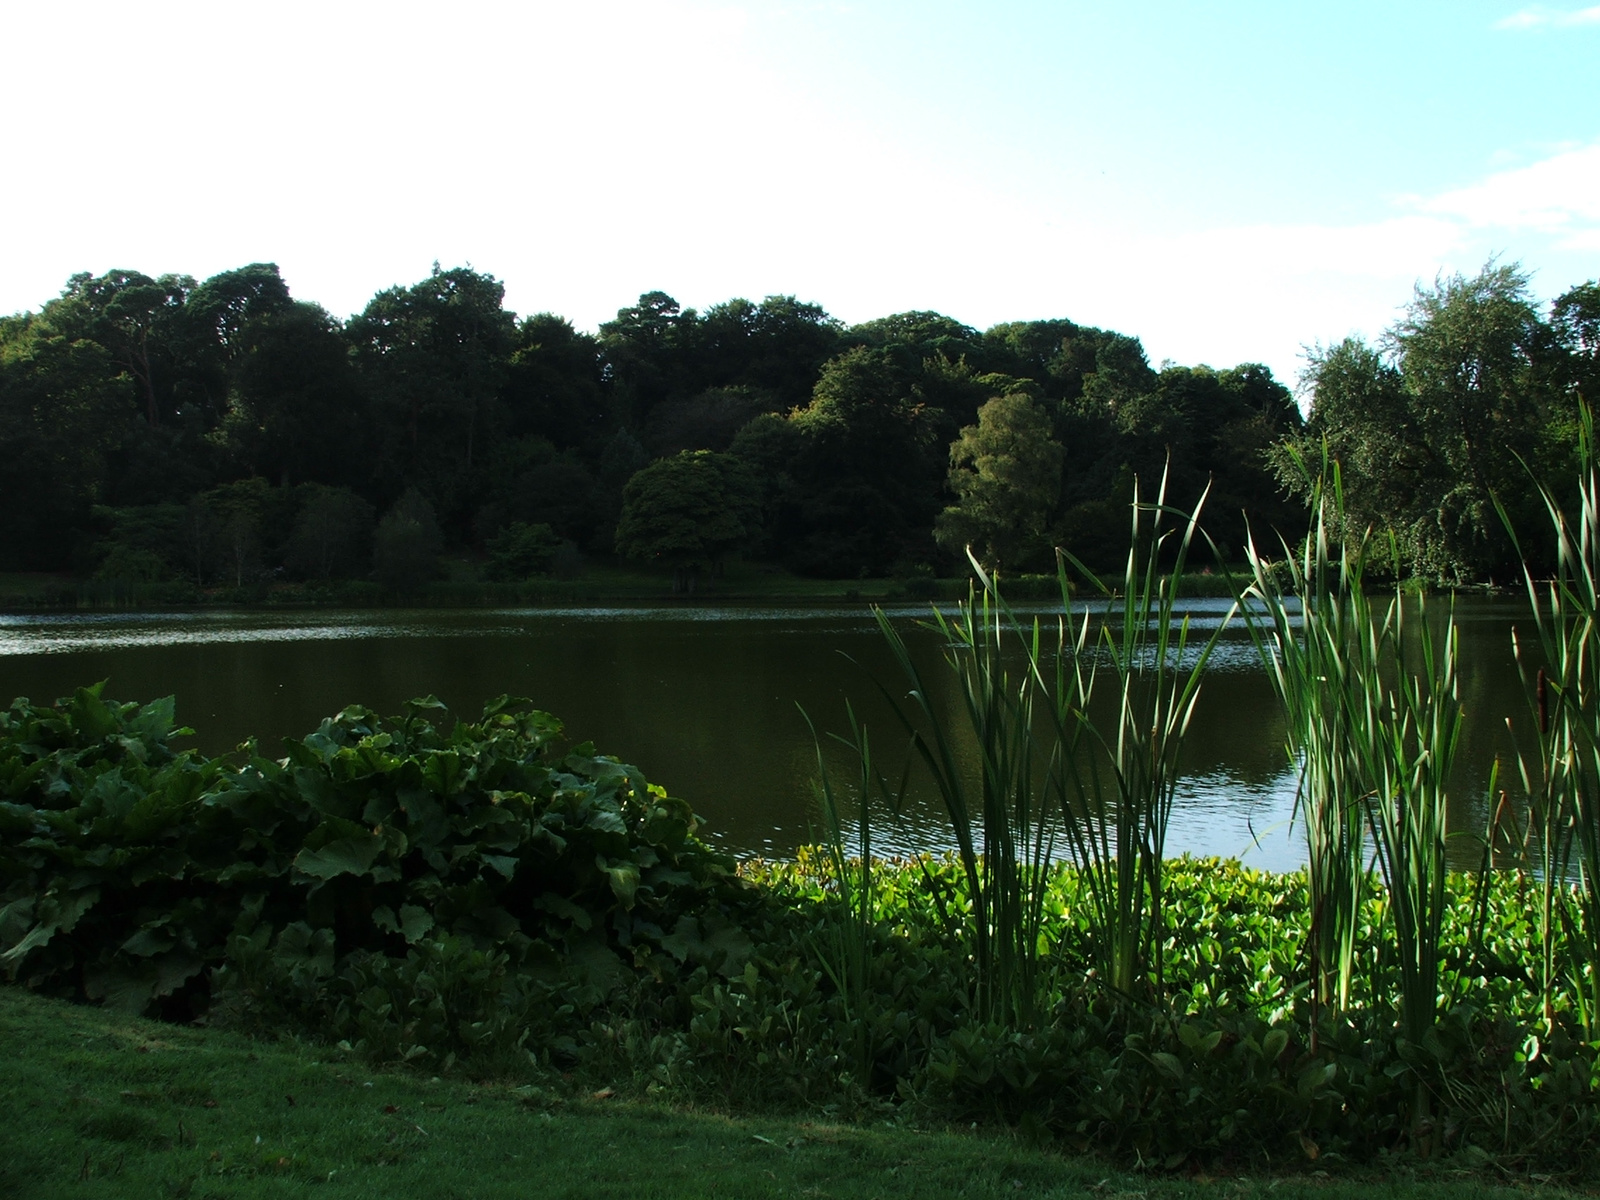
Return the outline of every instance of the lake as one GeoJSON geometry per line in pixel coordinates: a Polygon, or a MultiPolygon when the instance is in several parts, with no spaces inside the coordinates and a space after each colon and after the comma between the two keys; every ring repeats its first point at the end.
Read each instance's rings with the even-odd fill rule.
{"type": "MultiPolygon", "coordinates": [[[[50,700],[103,678],[108,698],[143,700],[175,694],[180,721],[197,729],[196,745],[207,754],[224,753],[252,734],[268,754],[350,702],[394,714],[408,698],[432,692],[464,716],[501,693],[526,696],[564,721],[568,736],[640,766],[651,780],[693,803],[714,843],[739,854],[788,856],[819,827],[812,787],[817,757],[801,708],[824,730],[844,730],[847,697],[872,732],[876,758],[887,768],[903,759],[903,742],[873,679],[896,684],[889,656],[868,606],[833,607],[643,606],[483,611],[228,611],[151,614],[0,615],[0,696],[50,700]]],[[[1283,721],[1250,641],[1241,626],[1226,633],[1209,668],[1188,746],[1168,851],[1233,856],[1259,866],[1284,870],[1304,860],[1297,832],[1289,830],[1296,779],[1285,758],[1283,721]]],[[[1511,624],[1526,621],[1526,606],[1514,601],[1463,597],[1458,603],[1466,725],[1452,809],[1453,828],[1477,833],[1483,826],[1483,789],[1496,754],[1510,762],[1506,717],[1523,722],[1526,707],[1511,650],[1511,624]]],[[[883,853],[938,849],[949,844],[941,808],[922,787],[896,820],[880,819],[873,838],[883,853]]],[[[938,637],[917,626],[930,610],[925,604],[888,608],[930,678],[944,682],[938,637]]],[[[1199,629],[1215,628],[1229,605],[1209,599],[1185,606],[1199,629]]],[[[1451,846],[1456,866],[1476,865],[1478,850],[1466,837],[1451,846]]],[[[829,753],[841,776],[849,770],[843,754],[829,753]]],[[[938,699],[955,716],[953,689],[938,699]]]]}

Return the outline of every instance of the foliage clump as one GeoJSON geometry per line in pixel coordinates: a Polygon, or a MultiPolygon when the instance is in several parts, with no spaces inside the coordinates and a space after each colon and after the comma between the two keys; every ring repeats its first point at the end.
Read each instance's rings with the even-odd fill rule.
{"type": "Polygon", "coordinates": [[[458,1050],[471,1044],[465,1012],[495,1017],[485,1004],[560,984],[591,1004],[602,1000],[644,965],[675,965],[727,924],[721,910],[741,899],[728,862],[701,844],[689,806],[588,744],[564,748],[559,721],[521,701],[500,698],[476,721],[446,725],[443,705],[427,697],[389,721],[360,706],[347,707],[274,761],[246,743],[242,764],[174,749],[173,702],[108,703],[95,686],[52,708],[18,700],[0,718],[0,940],[9,976],[31,988],[141,1011],[191,1017],[211,1007],[236,1019],[371,1032],[387,1021],[389,1042],[416,1054],[416,1012],[407,1013],[404,1038],[397,1022],[408,1006],[433,1011],[458,1050]]]}

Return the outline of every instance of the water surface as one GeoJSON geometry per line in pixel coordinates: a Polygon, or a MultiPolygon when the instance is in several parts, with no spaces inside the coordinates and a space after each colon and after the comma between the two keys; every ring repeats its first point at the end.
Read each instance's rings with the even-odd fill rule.
{"type": "MultiPolygon", "coordinates": [[[[561,718],[572,740],[591,740],[695,805],[717,843],[739,853],[784,856],[811,838],[819,820],[812,791],[817,755],[800,708],[823,730],[844,730],[847,698],[867,725],[880,763],[896,777],[905,747],[876,681],[902,691],[871,610],[863,604],[827,608],[639,606],[484,611],[214,612],[0,616],[0,696],[51,700],[95,679],[107,679],[107,695],[128,700],[175,694],[181,721],[197,729],[196,743],[207,754],[223,753],[253,734],[268,753],[350,702],[396,713],[406,699],[431,692],[464,715],[501,693],[526,696],[561,718]]],[[[1284,753],[1284,728],[1268,683],[1243,628],[1230,628],[1211,662],[1189,742],[1168,851],[1237,856],[1261,866],[1288,868],[1304,857],[1290,825],[1295,779],[1284,753]]],[[[1510,627],[1524,612],[1513,601],[1459,601],[1466,727],[1452,818],[1459,829],[1480,829],[1489,763],[1510,750],[1504,722],[1527,711],[1511,654],[1510,627]]],[[[874,837],[885,852],[947,847],[947,825],[930,788],[917,785],[898,821],[883,814],[874,837]]],[[[956,719],[958,701],[940,664],[941,641],[924,627],[926,604],[889,609],[934,688],[941,711],[956,719]]],[[[1187,608],[1194,628],[1206,637],[1228,611],[1226,601],[1198,601],[1187,608]]],[[[1476,850],[1464,838],[1452,853],[1460,865],[1476,862],[1476,850]]],[[[841,776],[850,770],[845,754],[832,749],[828,759],[841,776]]]]}

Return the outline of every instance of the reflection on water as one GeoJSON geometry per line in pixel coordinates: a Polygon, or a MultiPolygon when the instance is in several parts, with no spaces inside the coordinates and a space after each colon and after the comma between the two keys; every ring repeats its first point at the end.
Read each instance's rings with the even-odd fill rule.
{"type": "MultiPolygon", "coordinates": [[[[897,761],[905,743],[873,680],[897,684],[872,613],[864,604],[824,608],[631,606],[455,612],[419,611],[0,616],[0,695],[53,699],[88,681],[108,679],[108,695],[127,699],[176,694],[180,719],[196,728],[202,751],[221,754],[254,733],[266,752],[352,701],[393,713],[409,697],[432,692],[465,715],[501,693],[526,696],[563,719],[570,736],[635,763],[703,814],[715,841],[736,852],[783,856],[810,838],[816,819],[811,790],[817,759],[800,707],[823,729],[842,728],[846,697],[869,727],[879,762],[897,761]]],[[[1192,727],[1168,850],[1218,854],[1281,870],[1303,860],[1298,836],[1289,829],[1296,777],[1285,760],[1283,723],[1250,639],[1237,623],[1224,632],[1212,660],[1192,727]]],[[[1458,830],[1481,829],[1489,764],[1511,750],[1504,720],[1527,712],[1510,650],[1509,626],[1523,614],[1514,601],[1460,600],[1465,728],[1452,818],[1458,830]]],[[[898,821],[880,820],[874,837],[885,852],[942,849],[950,840],[934,793],[915,789],[898,821]]],[[[928,605],[890,607],[932,686],[943,682],[939,636],[920,626],[928,605]]],[[[1209,638],[1230,608],[1226,600],[1200,600],[1186,606],[1193,641],[1209,638]]],[[[1476,863],[1477,850],[1465,839],[1451,849],[1459,866],[1476,863]]],[[[934,698],[952,722],[960,716],[952,690],[934,698]]],[[[1061,610],[1038,604],[1017,611],[1049,621],[1061,610]]],[[[841,751],[829,759],[842,778],[849,767],[841,751]]]]}

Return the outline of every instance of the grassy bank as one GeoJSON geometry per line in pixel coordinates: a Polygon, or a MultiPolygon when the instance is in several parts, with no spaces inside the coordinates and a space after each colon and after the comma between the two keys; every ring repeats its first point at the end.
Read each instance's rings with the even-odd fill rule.
{"type": "MultiPolygon", "coordinates": [[[[6,1046],[9,1118],[0,1129],[0,1192],[20,1200],[65,1196],[234,1198],[291,1196],[420,1198],[583,1197],[612,1194],[646,1197],[1078,1197],[1285,1197],[1490,1200],[1529,1192],[1443,1168],[1281,1175],[1270,1172],[1180,1178],[1122,1171],[1092,1159],[1064,1157],[1010,1138],[917,1129],[903,1123],[841,1124],[818,1114],[810,1119],[738,1118],[569,1087],[530,1086],[514,1077],[479,1083],[373,1069],[327,1048],[256,1041],[213,1030],[176,1027],[0,988],[0,1042],[6,1046]]],[[[1552,1200],[1578,1193],[1546,1185],[1537,1194],[1552,1200]]]]}

